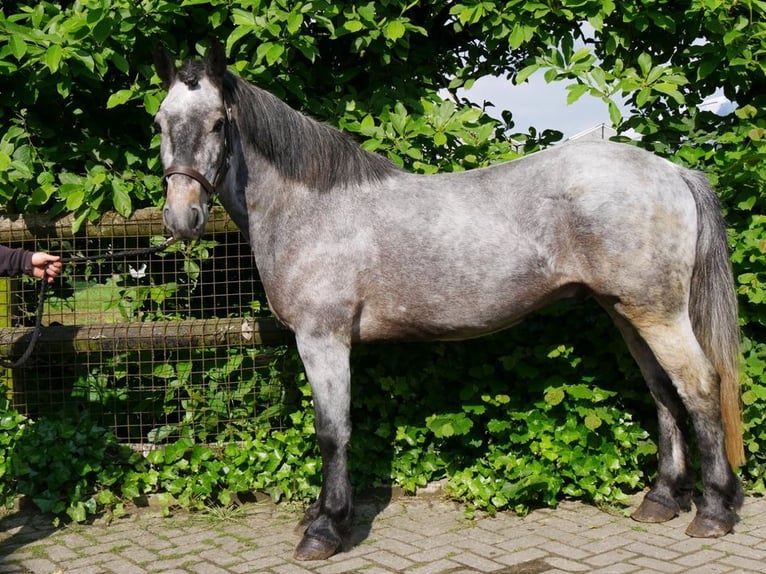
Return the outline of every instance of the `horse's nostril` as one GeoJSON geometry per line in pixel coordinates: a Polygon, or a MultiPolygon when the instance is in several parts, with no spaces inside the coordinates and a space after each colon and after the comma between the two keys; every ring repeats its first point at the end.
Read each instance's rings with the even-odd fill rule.
{"type": "Polygon", "coordinates": [[[190,225],[190,229],[194,229],[198,228],[201,223],[202,218],[200,208],[197,206],[192,206],[191,208],[190,225]]]}

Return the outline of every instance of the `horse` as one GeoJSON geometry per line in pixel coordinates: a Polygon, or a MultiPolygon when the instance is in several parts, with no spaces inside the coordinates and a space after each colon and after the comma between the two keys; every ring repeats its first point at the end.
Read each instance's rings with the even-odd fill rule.
{"type": "Polygon", "coordinates": [[[175,239],[197,239],[204,233],[211,198],[216,195],[250,243],[269,306],[276,318],[292,330],[313,395],[316,433],[322,460],[322,485],[319,497],[305,512],[295,559],[322,560],[341,550],[353,513],[352,487],[348,475],[347,449],[350,441],[350,349],[356,343],[399,340],[453,340],[476,337],[509,327],[533,311],[562,298],[588,294],[603,307],[619,329],[656,403],[658,420],[658,475],[632,517],[643,522],[665,522],[690,509],[695,483],[688,443],[687,416],[696,434],[703,486],[695,515],[686,532],[693,537],[719,537],[733,530],[744,498],[735,469],[744,459],[738,386],[739,336],[736,301],[724,222],[716,194],[705,176],[632,145],[609,142],[566,143],[504,163],[462,172],[421,175],[409,173],[382,156],[364,150],[349,135],[305,115],[228,70],[224,50],[215,44],[202,59],[189,59],[179,67],[163,45],[154,52],[155,70],[167,92],[153,121],[161,133],[160,151],[165,189],[164,224],[175,239]]]}

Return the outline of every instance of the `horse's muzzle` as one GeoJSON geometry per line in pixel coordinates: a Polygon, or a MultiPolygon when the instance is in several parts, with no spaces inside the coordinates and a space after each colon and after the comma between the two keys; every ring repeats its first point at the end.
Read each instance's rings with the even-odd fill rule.
{"type": "Polygon", "coordinates": [[[163,210],[163,221],[165,226],[175,239],[197,239],[201,237],[204,231],[208,216],[206,204],[185,206],[180,215],[166,204],[163,210]]]}
{"type": "Polygon", "coordinates": [[[175,239],[197,239],[201,237],[207,223],[209,213],[207,198],[199,185],[190,180],[182,181],[168,185],[165,204],[163,210],[163,223],[175,239]]]}

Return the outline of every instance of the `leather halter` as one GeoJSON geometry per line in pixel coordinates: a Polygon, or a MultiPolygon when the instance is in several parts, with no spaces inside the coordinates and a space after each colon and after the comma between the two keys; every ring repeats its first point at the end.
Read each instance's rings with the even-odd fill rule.
{"type": "Polygon", "coordinates": [[[224,148],[212,183],[201,173],[197,170],[188,166],[173,164],[164,170],[163,175],[163,187],[167,189],[168,181],[169,177],[176,174],[180,174],[195,180],[204,188],[208,196],[208,201],[212,201],[218,185],[227,172],[230,163],[231,141],[231,108],[225,107],[224,132],[224,148]]]}

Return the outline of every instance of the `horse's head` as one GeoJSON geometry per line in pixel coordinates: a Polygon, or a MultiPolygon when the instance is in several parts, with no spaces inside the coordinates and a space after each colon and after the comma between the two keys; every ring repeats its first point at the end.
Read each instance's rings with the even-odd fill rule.
{"type": "Polygon", "coordinates": [[[208,204],[215,192],[216,185],[221,182],[226,173],[229,151],[229,120],[223,96],[223,77],[226,72],[225,55],[221,46],[216,44],[210,50],[204,61],[191,61],[178,68],[163,46],[158,46],[155,55],[155,68],[168,92],[155,118],[155,124],[161,133],[161,158],[164,169],[163,179],[166,187],[166,198],[163,214],[164,223],[175,238],[198,239],[203,233],[209,214],[208,204]]]}

